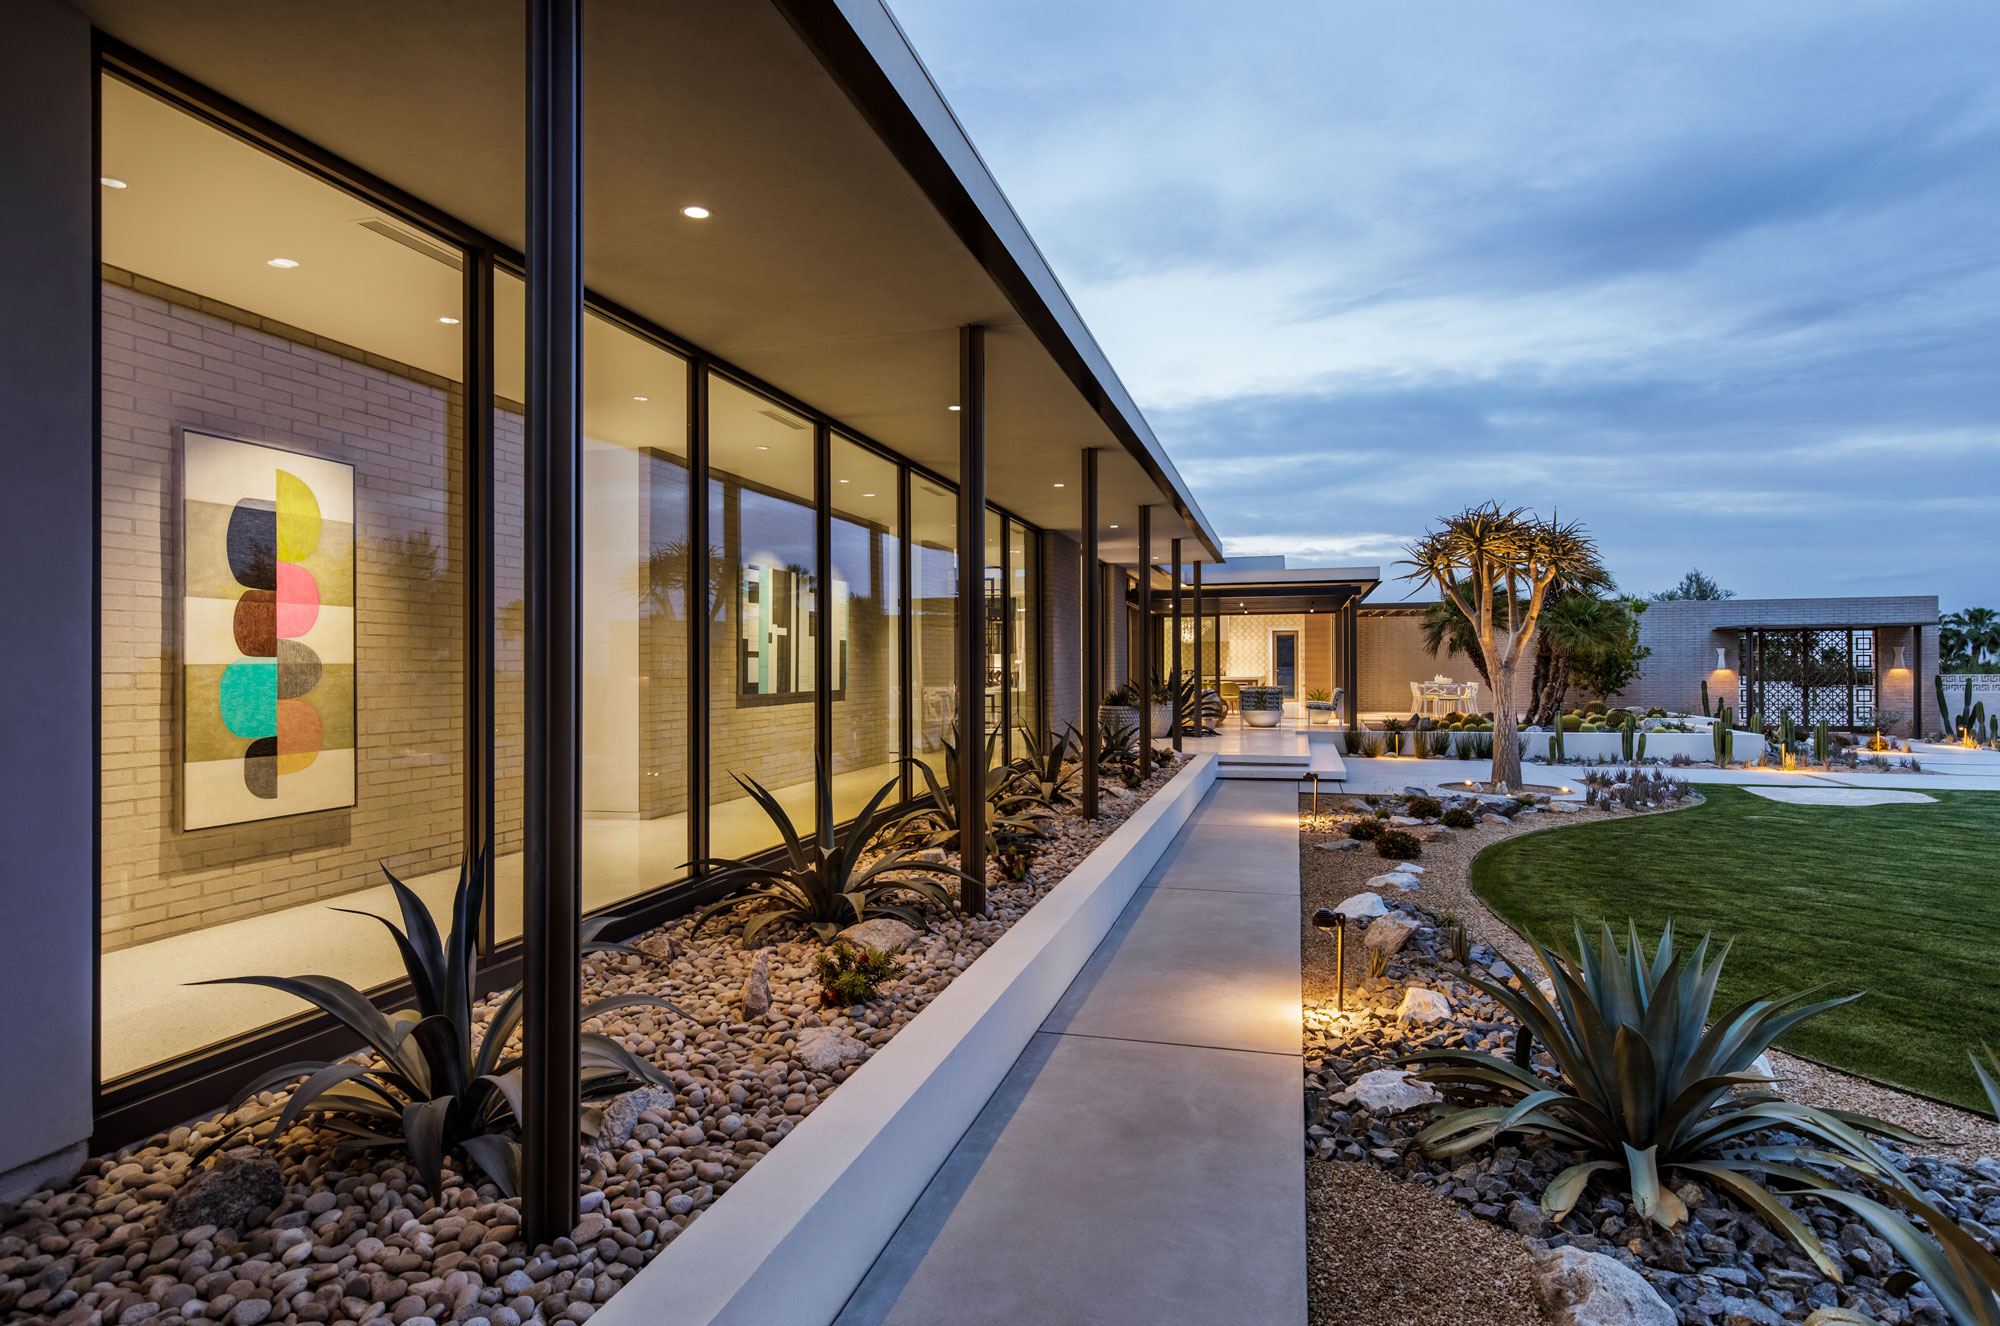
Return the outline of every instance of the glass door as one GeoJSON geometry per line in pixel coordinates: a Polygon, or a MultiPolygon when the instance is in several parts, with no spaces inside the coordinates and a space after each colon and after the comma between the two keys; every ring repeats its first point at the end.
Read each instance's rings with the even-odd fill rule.
{"type": "Polygon", "coordinates": [[[1286,699],[1297,699],[1297,682],[1298,634],[1294,631],[1273,631],[1272,636],[1272,685],[1281,690],[1286,699]]]}

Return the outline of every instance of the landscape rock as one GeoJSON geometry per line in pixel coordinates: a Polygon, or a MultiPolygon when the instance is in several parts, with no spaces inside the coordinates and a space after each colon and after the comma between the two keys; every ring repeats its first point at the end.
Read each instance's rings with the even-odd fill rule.
{"type": "Polygon", "coordinates": [[[1402,815],[1395,815],[1390,817],[1388,823],[1400,827],[1406,828],[1420,825],[1424,822],[1418,818],[1402,815]]]}
{"type": "Polygon", "coordinates": [[[1392,955],[1399,951],[1419,927],[1414,920],[1399,914],[1379,915],[1369,926],[1363,937],[1364,949],[1377,950],[1392,955]]]}
{"type": "Polygon", "coordinates": [[[1373,892],[1362,892],[1349,897],[1332,909],[1338,914],[1353,919],[1363,919],[1387,915],[1388,909],[1379,895],[1373,892]]]}
{"type": "Polygon", "coordinates": [[[902,921],[889,917],[877,917],[850,926],[840,931],[837,938],[865,951],[879,953],[897,952],[908,946],[916,937],[918,932],[902,921]]]}
{"type": "Polygon", "coordinates": [[[1348,852],[1360,850],[1363,845],[1360,840],[1349,838],[1341,838],[1322,842],[1315,845],[1318,850],[1332,852],[1348,852]]]}
{"type": "Polygon", "coordinates": [[[1436,991],[1417,986],[1411,986],[1405,989],[1404,997],[1396,1012],[1397,1019],[1427,1023],[1449,1020],[1452,1014],[1450,1003],[1445,996],[1436,991]]]}
{"type": "Polygon", "coordinates": [[[822,1072],[828,1071],[865,1054],[867,1048],[863,1043],[837,1028],[819,1027],[802,1030],[798,1034],[794,1055],[798,1062],[811,1071],[822,1072]]]}
{"type": "Polygon", "coordinates": [[[1398,873],[1390,873],[1372,877],[1365,882],[1369,889],[1379,891],[1391,889],[1405,892],[1414,890],[1420,886],[1421,880],[1414,876],[1398,873]]]}
{"type": "Polygon", "coordinates": [[[677,954],[678,948],[674,940],[664,933],[654,933],[637,940],[633,946],[642,953],[660,962],[671,961],[677,954]]]}
{"type": "Polygon", "coordinates": [[[1609,1256],[1565,1245],[1535,1259],[1536,1288],[1543,1305],[1555,1326],[1676,1326],[1678,1317],[1641,1275],[1609,1256]]]}
{"type": "Polygon", "coordinates": [[[182,1186],[171,1201],[164,1216],[164,1228],[172,1234],[207,1225],[247,1232],[244,1225],[254,1211],[278,1207],[285,1197],[283,1173],[277,1161],[256,1147],[242,1147],[226,1151],[182,1186]]]}
{"type": "Polygon", "coordinates": [[[751,972],[744,982],[741,998],[743,1015],[747,1018],[759,1017],[770,1010],[772,998],[768,960],[760,954],[751,972]]]}
{"type": "Polygon", "coordinates": [[[597,1140],[600,1148],[617,1148],[630,1139],[642,1113],[652,1111],[664,1116],[673,1110],[675,1102],[673,1091],[649,1085],[613,1097],[605,1106],[601,1118],[597,1140]]]}
{"type": "Polygon", "coordinates": [[[1391,873],[1406,874],[1420,876],[1425,873],[1425,867],[1409,862],[1401,862],[1394,867],[1391,873]]]}
{"type": "Polygon", "coordinates": [[[1443,1098],[1425,1083],[1411,1080],[1409,1072],[1384,1069],[1365,1073],[1346,1089],[1330,1098],[1334,1103],[1344,1106],[1359,1105],[1376,1114],[1394,1114],[1441,1102],[1443,1098]]]}
{"type": "Polygon", "coordinates": [[[1482,814],[1479,818],[1479,823],[1486,827],[1506,827],[1511,821],[1505,816],[1489,812],[1482,814]]]}

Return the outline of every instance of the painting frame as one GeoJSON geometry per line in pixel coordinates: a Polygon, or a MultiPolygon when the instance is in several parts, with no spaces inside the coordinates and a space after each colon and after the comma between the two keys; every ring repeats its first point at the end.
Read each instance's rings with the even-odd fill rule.
{"type": "Polygon", "coordinates": [[[181,832],[194,832],[352,808],[358,801],[356,467],[297,449],[194,427],[176,429],[178,468],[179,649],[174,687],[178,704],[176,778],[181,832]]]}

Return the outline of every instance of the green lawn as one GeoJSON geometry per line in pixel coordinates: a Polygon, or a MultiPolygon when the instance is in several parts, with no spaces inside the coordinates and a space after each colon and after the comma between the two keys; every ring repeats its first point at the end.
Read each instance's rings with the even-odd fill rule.
{"type": "Polygon", "coordinates": [[[1479,896],[1523,933],[1572,945],[1575,917],[1592,930],[1607,916],[1622,935],[1626,917],[1636,918],[1649,945],[1669,918],[1689,942],[1706,932],[1735,941],[1724,971],[1717,1007],[1824,983],[1835,993],[1867,991],[1861,1000],[1806,1023],[1779,1044],[1800,1055],[1982,1110],[1987,1107],[1967,1057],[1983,1041],[2000,1043],[2000,793],[1936,792],[1937,804],[1807,808],[1770,801],[1733,786],[1708,785],[1702,806],[1660,815],[1609,821],[1522,836],[1488,848],[1472,865],[1472,883],[1479,896]]]}

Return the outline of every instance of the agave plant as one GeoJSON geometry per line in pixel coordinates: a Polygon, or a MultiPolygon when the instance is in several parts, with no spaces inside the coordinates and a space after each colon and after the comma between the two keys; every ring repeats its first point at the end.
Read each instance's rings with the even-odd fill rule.
{"type": "MultiPolygon", "coordinates": [[[[1801,1193],[1842,1206],[1872,1226],[1934,1293],[1957,1326],[2000,1326],[2000,1260],[1966,1229],[1935,1207],[1915,1180],[1883,1158],[1872,1163],[1845,1156],[1802,1156],[1855,1170],[1881,1190],[1890,1202],[1844,1189],[1821,1173],[1801,1169],[1784,1176],[1796,1180],[1801,1193]],[[1930,1232],[1929,1239],[1906,1217],[1916,1216],[1930,1232]]],[[[1985,1064],[1974,1054],[1973,1065],[1995,1114],[2000,1116],[2000,1060],[1985,1046],[1985,1064]]],[[[1868,1318],[1841,1310],[1828,1310],[1813,1326],[1829,1326],[1835,1322],[1870,1323],[1868,1318]]]]}
{"type": "Polygon", "coordinates": [[[1053,810],[1074,804],[1077,799],[1076,785],[1081,777],[1081,769],[1074,761],[1075,749],[1080,742],[1073,726],[1067,727],[1061,735],[1050,734],[1046,738],[1024,726],[1020,730],[1025,749],[1025,754],[1014,762],[1018,787],[1038,805],[1053,810]]]}
{"type": "Polygon", "coordinates": [[[1097,728],[1098,756],[1100,766],[1111,766],[1136,763],[1138,751],[1137,744],[1137,728],[1132,724],[1101,721],[1097,728]]]}
{"type": "Polygon", "coordinates": [[[1547,1188],[1541,1205],[1554,1220],[1567,1215],[1593,1177],[1623,1173],[1635,1212],[1670,1230],[1688,1214],[1666,1177],[1676,1171],[1726,1190],[1796,1241],[1831,1280],[1840,1281],[1839,1266],[1794,1212],[1752,1176],[1764,1173],[1793,1178],[1803,1155],[1843,1154],[1873,1163],[1882,1158],[1867,1134],[1917,1140],[1889,1123],[1849,1112],[1808,1107],[1756,1089],[1772,1080],[1752,1070],[1757,1058],[1791,1027],[1860,996],[1810,1001],[1812,991],[1748,1001],[1714,1018],[1710,1009],[1728,946],[1711,959],[1706,936],[1689,954],[1677,953],[1670,923],[1649,962],[1634,925],[1622,948],[1607,923],[1594,950],[1578,924],[1576,961],[1536,944],[1554,991],[1553,1001],[1532,984],[1517,991],[1470,975],[1468,979],[1512,1012],[1556,1060],[1556,1080],[1497,1056],[1468,1050],[1429,1050],[1408,1059],[1457,1106],[1418,1135],[1431,1156],[1456,1155],[1509,1134],[1539,1134],[1591,1156],[1559,1173],[1547,1188]]]}
{"type": "Polygon", "coordinates": [[[1153,675],[1152,691],[1161,701],[1170,703],[1177,723],[1184,734],[1191,736],[1213,736],[1216,732],[1214,725],[1226,715],[1226,708],[1218,695],[1203,688],[1197,676],[1193,672],[1175,670],[1164,674],[1156,671],[1153,675]]]}
{"type": "Polygon", "coordinates": [[[944,739],[944,779],[923,760],[909,759],[925,782],[931,802],[905,816],[886,831],[887,840],[896,846],[957,849],[960,839],[958,791],[962,777],[976,777],[982,790],[988,855],[997,855],[1003,846],[1025,839],[1049,836],[1050,812],[1037,805],[1037,797],[1018,790],[1019,771],[993,763],[997,734],[986,735],[978,772],[969,769],[958,746],[948,734],[944,739]]]}
{"type": "MultiPolygon", "coordinates": [[[[519,1190],[521,1152],[517,1139],[506,1135],[521,1118],[522,1058],[506,1052],[523,1019],[522,987],[507,992],[481,1032],[473,1023],[477,948],[488,863],[484,853],[460,868],[449,937],[443,939],[422,900],[384,867],[404,924],[365,911],[334,909],[380,921],[395,939],[416,1006],[387,1015],[351,984],[326,976],[243,976],[196,983],[262,985],[298,997],[330,1015],[365,1041],[374,1054],[368,1061],[297,1061],[259,1075],[238,1092],[228,1109],[234,1112],[253,1096],[303,1076],[261,1140],[273,1141],[307,1117],[343,1137],[347,1151],[404,1146],[433,1196],[442,1190],[442,1160],[460,1152],[510,1197],[519,1190]]],[[[581,1099],[588,1105],[642,1084],[667,1085],[659,1070],[603,1034],[580,1036],[581,1099]]],[[[688,1016],[664,1000],[627,994],[581,1007],[585,1020],[623,1008],[650,1005],[688,1016]]],[[[638,951],[597,937],[619,918],[600,916],[582,925],[584,953],[638,951]]],[[[256,1122],[209,1143],[202,1156],[256,1131],[256,1122]]],[[[594,1133],[600,1108],[590,1108],[584,1118],[585,1131],[594,1133]]]]}
{"type": "Polygon", "coordinates": [[[881,805],[899,783],[893,779],[883,784],[852,823],[844,841],[835,843],[831,780],[822,766],[817,772],[815,791],[818,831],[812,842],[806,843],[777,799],[756,780],[737,774],[736,780],[764,811],[781,837],[785,857],[775,865],[730,858],[711,858],[699,863],[712,871],[709,883],[743,886],[741,890],[701,910],[692,929],[697,932],[715,918],[727,915],[742,922],[742,947],[753,948],[759,935],[771,925],[794,924],[812,930],[822,941],[829,941],[842,928],[880,914],[895,917],[919,930],[927,928],[924,903],[949,911],[954,905],[951,893],[927,874],[965,880],[971,877],[944,863],[910,859],[913,846],[894,847],[871,861],[864,861],[867,850],[882,831],[881,805]]]}

